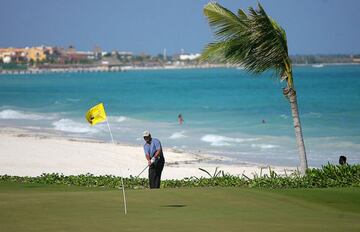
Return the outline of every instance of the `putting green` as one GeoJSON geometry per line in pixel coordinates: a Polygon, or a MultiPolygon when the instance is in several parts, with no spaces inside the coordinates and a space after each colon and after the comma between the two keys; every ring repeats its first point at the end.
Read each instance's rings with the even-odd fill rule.
{"type": "Polygon", "coordinates": [[[128,205],[128,215],[124,215],[121,191],[97,188],[70,187],[64,186],[8,183],[0,183],[0,232],[43,231],[145,231],[194,231],[198,232],[207,231],[292,231],[327,231],[360,231],[360,188],[302,189],[273,190],[240,188],[193,188],[146,190],[126,190],[128,205]]]}

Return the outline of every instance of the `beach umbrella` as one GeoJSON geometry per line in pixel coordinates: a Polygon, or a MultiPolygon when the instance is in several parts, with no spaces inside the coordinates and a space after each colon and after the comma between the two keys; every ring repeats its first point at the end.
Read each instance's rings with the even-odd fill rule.
{"type": "MultiPolygon", "coordinates": [[[[107,117],[103,103],[99,103],[88,110],[85,116],[86,120],[92,125],[96,125],[97,124],[105,121],[107,124],[111,138],[113,144],[115,145],[109,122],[108,123],[107,117]]],[[[122,189],[124,204],[124,210],[125,214],[127,214],[127,210],[126,197],[125,192],[123,178],[121,174],[121,179],[122,189]]]]}
{"type": "Polygon", "coordinates": [[[220,61],[240,65],[247,71],[253,74],[259,74],[265,71],[270,70],[274,71],[280,81],[285,81],[286,85],[283,89],[283,93],[290,103],[297,145],[298,146],[300,162],[300,171],[303,176],[308,167],[305,147],[298,109],[297,97],[293,79],[292,67],[288,52],[286,33],[275,21],[267,15],[260,3],[258,3],[258,10],[250,7],[247,15],[241,8],[236,14],[217,3],[211,2],[204,7],[204,13],[207,17],[210,25],[213,30],[216,37],[216,41],[208,44],[204,49],[201,58],[204,61],[220,61]]]}

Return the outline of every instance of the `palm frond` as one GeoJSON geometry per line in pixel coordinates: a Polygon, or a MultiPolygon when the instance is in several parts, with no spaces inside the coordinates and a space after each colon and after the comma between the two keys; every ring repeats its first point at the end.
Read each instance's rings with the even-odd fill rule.
{"type": "Polygon", "coordinates": [[[223,7],[217,3],[209,3],[204,9],[204,14],[208,17],[210,26],[214,29],[215,34],[219,40],[226,40],[238,35],[242,30],[244,21],[242,20],[236,15],[227,9],[223,7]]]}
{"type": "Polygon", "coordinates": [[[288,56],[288,51],[285,31],[272,19],[267,14],[259,2],[258,9],[249,8],[249,12],[247,15],[242,9],[238,10],[237,15],[228,10],[216,3],[210,3],[205,6],[204,13],[208,17],[209,23],[215,34],[218,40],[214,43],[210,43],[204,50],[202,60],[215,58],[219,60],[224,60],[231,63],[243,65],[246,70],[252,73],[258,74],[270,69],[275,71],[279,77],[283,76],[285,72],[292,72],[286,68],[290,66],[290,60],[288,56]]]}
{"type": "Polygon", "coordinates": [[[219,61],[217,62],[225,61],[224,52],[226,45],[226,43],[222,42],[219,42],[215,43],[210,43],[204,48],[200,58],[201,61],[219,61]]]}
{"type": "Polygon", "coordinates": [[[202,53],[201,59],[202,61],[209,60],[207,61],[229,62],[235,64],[241,64],[241,62],[238,58],[238,56],[246,56],[247,48],[243,46],[246,43],[241,42],[241,39],[232,39],[234,40],[229,40],[222,42],[223,41],[211,43],[206,46],[202,53]]]}

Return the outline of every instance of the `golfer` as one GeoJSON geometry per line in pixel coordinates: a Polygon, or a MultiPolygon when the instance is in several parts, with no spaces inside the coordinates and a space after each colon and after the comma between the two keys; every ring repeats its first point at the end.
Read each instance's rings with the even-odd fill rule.
{"type": "Polygon", "coordinates": [[[148,131],[144,131],[143,133],[143,137],[146,143],[144,145],[144,151],[146,158],[148,162],[149,170],[149,185],[150,189],[156,188],[160,188],[161,176],[165,161],[163,154],[162,148],[161,144],[159,140],[155,138],[152,138],[150,132],[148,131]]]}

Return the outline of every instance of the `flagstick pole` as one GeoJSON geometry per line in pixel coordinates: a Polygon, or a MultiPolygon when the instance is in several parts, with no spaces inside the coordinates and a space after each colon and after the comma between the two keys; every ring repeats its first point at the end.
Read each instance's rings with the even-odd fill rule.
{"type": "MultiPolygon", "coordinates": [[[[127,210],[126,197],[124,188],[124,184],[121,170],[120,168],[121,176],[122,192],[123,192],[124,208],[125,215],[127,214],[127,210]]],[[[106,120],[110,134],[113,145],[115,145],[115,144],[112,133],[110,127],[110,126],[108,122],[107,117],[106,120]]]]}
{"type": "Polygon", "coordinates": [[[115,144],[112,133],[110,127],[109,123],[108,122],[107,117],[106,119],[107,125],[110,133],[111,139],[113,144],[115,145],[115,144]]]}

